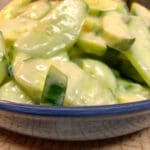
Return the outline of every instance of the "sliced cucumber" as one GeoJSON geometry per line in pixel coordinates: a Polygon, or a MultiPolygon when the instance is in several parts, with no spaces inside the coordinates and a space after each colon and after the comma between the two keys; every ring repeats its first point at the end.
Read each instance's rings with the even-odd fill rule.
{"type": "Polygon", "coordinates": [[[106,53],[107,47],[106,42],[100,35],[96,35],[92,33],[84,33],[82,32],[79,37],[78,42],[77,40],[77,45],[84,51],[88,53],[93,54],[100,56],[104,55],[105,51],[106,53]]]}
{"type": "Polygon", "coordinates": [[[67,76],[63,74],[63,73],[53,66],[51,65],[46,78],[44,88],[43,90],[41,103],[44,104],[56,105],[57,106],[63,105],[65,96],[66,95],[67,83],[67,76]]]}
{"type": "Polygon", "coordinates": [[[112,91],[114,95],[116,95],[117,85],[116,79],[112,71],[107,65],[102,62],[96,60],[90,59],[80,59],[78,60],[77,61],[77,62],[85,72],[89,73],[90,75],[101,81],[101,84],[103,84],[112,91]]]}
{"type": "Polygon", "coordinates": [[[14,18],[24,11],[28,4],[29,5],[31,1],[32,0],[11,0],[13,1],[9,2],[9,4],[8,4],[1,10],[0,15],[0,20],[3,19],[10,19],[14,18]]]}
{"type": "Polygon", "coordinates": [[[69,75],[69,83],[71,83],[69,87],[72,88],[71,85],[74,85],[78,79],[79,77],[80,79],[82,75],[83,77],[82,71],[78,66],[70,62],[66,62],[53,60],[47,59],[30,59],[21,63],[20,65],[14,66],[13,71],[14,76],[18,84],[20,84],[29,95],[33,98],[36,103],[40,103],[46,77],[50,66],[52,65],[54,66],[63,73],[67,75],[67,78],[69,75]],[[71,75],[74,74],[73,76],[71,75]]]}
{"type": "Polygon", "coordinates": [[[4,100],[17,103],[28,104],[33,104],[33,102],[30,97],[27,96],[20,88],[16,83],[16,82],[12,80],[13,81],[10,81],[6,83],[2,86],[0,88],[0,99],[3,100],[4,100]]]}
{"type": "Polygon", "coordinates": [[[50,8],[50,4],[47,3],[49,2],[40,1],[36,1],[38,2],[33,2],[26,8],[24,12],[19,15],[15,18],[14,19],[4,20],[0,21],[0,29],[3,33],[6,40],[15,42],[14,41],[19,38],[23,35],[28,32],[33,28],[36,27],[38,21],[37,20],[42,18],[43,17],[49,12],[50,8]]]}
{"type": "Polygon", "coordinates": [[[16,41],[15,46],[18,51],[21,51],[27,53],[33,57],[50,57],[58,52],[63,51],[67,51],[76,41],[81,30],[83,24],[85,20],[87,14],[88,8],[84,1],[82,0],[75,0],[77,1],[71,0],[65,0],[52,12],[43,19],[32,32],[22,37],[16,41]]]}
{"type": "Polygon", "coordinates": [[[150,10],[143,6],[138,3],[134,2],[133,4],[132,2],[131,9],[131,13],[134,15],[141,17],[149,29],[150,27],[150,10]]]}
{"type": "Polygon", "coordinates": [[[48,70],[49,66],[50,66],[48,62],[45,60],[46,61],[40,60],[34,60],[31,59],[24,61],[21,63],[13,66],[13,75],[16,81],[28,94],[34,101],[36,103],[40,103],[42,91],[43,90],[44,84],[48,70]]]}
{"type": "Polygon", "coordinates": [[[96,16],[89,16],[91,15],[87,16],[87,17],[84,24],[82,31],[85,32],[91,32],[92,31],[96,33],[100,33],[102,29],[101,24],[101,18],[96,16]]]}
{"type": "Polygon", "coordinates": [[[11,63],[12,67],[17,67],[17,65],[19,65],[24,61],[28,59],[30,59],[30,55],[29,57],[27,54],[19,52],[15,52],[15,50],[13,50],[12,54],[13,52],[12,60],[10,57],[9,61],[10,59],[10,65],[11,63]]]}
{"type": "Polygon", "coordinates": [[[69,56],[67,52],[62,52],[58,54],[53,56],[54,57],[49,58],[52,60],[66,61],[69,61],[69,56]]]}
{"type": "Polygon", "coordinates": [[[118,6],[118,2],[114,0],[86,0],[84,1],[88,3],[86,4],[88,4],[90,9],[90,13],[96,15],[94,14],[98,15],[102,13],[108,12],[109,11],[116,10],[118,6]]]}
{"type": "Polygon", "coordinates": [[[143,21],[140,17],[133,16],[130,21],[129,23],[129,27],[130,31],[132,34],[136,39],[135,43],[132,46],[129,50],[125,51],[124,52],[124,53],[131,63],[135,68],[139,74],[140,74],[143,79],[147,84],[149,87],[150,85],[150,51],[150,34],[148,29],[143,21]]]}
{"type": "Polygon", "coordinates": [[[1,30],[3,34],[6,40],[6,41],[11,42],[17,41],[15,40],[21,37],[19,36],[21,36],[28,32],[37,25],[37,21],[35,20],[24,17],[17,17],[17,18],[9,20],[0,21],[0,32],[1,30]]]}
{"type": "Polygon", "coordinates": [[[135,40],[131,35],[127,26],[123,20],[122,15],[119,14],[115,12],[112,12],[108,14],[103,17],[102,23],[103,35],[107,42],[108,46],[112,47],[113,48],[121,51],[126,50],[129,48],[130,48],[134,41],[135,40]]]}
{"type": "Polygon", "coordinates": [[[127,4],[128,3],[123,0],[116,0],[114,1],[118,1],[118,6],[116,10],[117,12],[122,14],[123,16],[128,18],[128,17],[130,14],[129,9],[127,4]]]}
{"type": "Polygon", "coordinates": [[[104,56],[101,57],[102,60],[112,68],[116,69],[120,72],[122,76],[130,79],[136,82],[143,84],[145,83],[144,81],[136,70],[130,62],[126,56],[118,51],[115,50],[111,48],[108,48],[108,49],[104,56]]]}
{"type": "Polygon", "coordinates": [[[142,86],[142,85],[129,81],[123,79],[119,79],[117,80],[118,84],[118,98],[120,103],[126,103],[138,101],[145,100],[150,98],[150,89],[142,86]]]}
{"type": "Polygon", "coordinates": [[[70,84],[68,84],[68,87],[65,100],[64,103],[65,106],[86,106],[103,105],[116,104],[116,98],[113,94],[111,90],[107,88],[101,82],[95,78],[84,74],[81,79],[78,76],[78,79],[76,83],[72,84],[70,79],[70,84]]]}
{"type": "Polygon", "coordinates": [[[19,15],[19,17],[26,17],[30,19],[40,19],[44,17],[50,10],[50,4],[48,2],[44,1],[37,1],[33,2],[28,6],[24,12],[19,15]]]}
{"type": "Polygon", "coordinates": [[[112,91],[103,85],[102,85],[100,81],[88,75],[75,64],[71,62],[67,61],[68,62],[59,61],[55,61],[43,59],[37,59],[33,60],[28,60],[16,67],[13,72],[16,80],[18,84],[22,86],[27,93],[31,96],[36,103],[40,103],[46,77],[47,74],[50,66],[52,65],[62,72],[62,73],[66,75],[68,79],[68,84],[64,102],[64,105],[67,106],[93,105],[112,104],[116,103],[116,99],[112,93],[112,91]]]}

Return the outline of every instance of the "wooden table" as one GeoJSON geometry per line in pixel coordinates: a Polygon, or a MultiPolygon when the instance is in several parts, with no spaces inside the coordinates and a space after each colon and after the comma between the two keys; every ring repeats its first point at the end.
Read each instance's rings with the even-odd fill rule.
{"type": "Polygon", "coordinates": [[[69,142],[57,141],[47,140],[35,138],[30,137],[21,135],[4,130],[5,129],[0,129],[0,150],[150,150],[150,128],[139,132],[129,135],[112,139],[99,141],[95,141],[75,142],[69,142]]]}

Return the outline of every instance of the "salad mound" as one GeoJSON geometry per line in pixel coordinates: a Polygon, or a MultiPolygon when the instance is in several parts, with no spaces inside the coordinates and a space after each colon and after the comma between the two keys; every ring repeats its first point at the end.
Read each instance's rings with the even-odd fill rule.
{"type": "Polygon", "coordinates": [[[46,105],[57,106],[83,106],[106,105],[134,102],[150,99],[150,10],[138,3],[134,2],[129,7],[125,1],[121,0],[65,0],[61,1],[43,0],[34,1],[30,0],[13,0],[0,11],[0,99],[17,103],[46,105]]]}

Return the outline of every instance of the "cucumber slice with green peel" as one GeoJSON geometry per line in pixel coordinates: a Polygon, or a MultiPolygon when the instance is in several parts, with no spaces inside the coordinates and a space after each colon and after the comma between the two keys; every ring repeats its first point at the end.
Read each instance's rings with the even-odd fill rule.
{"type": "Polygon", "coordinates": [[[106,42],[100,35],[96,35],[92,33],[81,33],[77,42],[77,45],[85,52],[90,54],[94,54],[100,56],[104,55],[105,51],[106,53],[107,47],[106,42]]]}
{"type": "Polygon", "coordinates": [[[112,104],[116,103],[116,101],[115,97],[109,89],[103,85],[102,85],[100,81],[94,78],[87,74],[75,64],[70,62],[66,62],[62,63],[58,62],[54,64],[53,64],[65,74],[67,75],[68,79],[68,85],[64,102],[65,107],[66,106],[86,106],[95,105],[112,104]]]}
{"type": "Polygon", "coordinates": [[[101,84],[103,84],[112,91],[114,95],[116,95],[117,87],[117,82],[115,76],[110,68],[105,64],[103,62],[92,59],[81,59],[77,60],[77,65],[78,63],[80,67],[86,72],[97,79],[101,81],[101,84]]]}
{"type": "Polygon", "coordinates": [[[92,31],[96,33],[100,33],[102,29],[101,22],[101,18],[96,16],[89,16],[91,15],[87,16],[87,17],[84,24],[82,31],[83,32],[91,32],[92,31]]]}
{"type": "Polygon", "coordinates": [[[129,50],[125,51],[124,52],[125,55],[137,71],[143,79],[147,84],[149,87],[150,85],[150,51],[150,34],[148,29],[143,21],[140,17],[132,16],[129,23],[129,29],[131,33],[136,39],[136,40],[132,46],[131,46],[129,50]]]}
{"type": "Polygon", "coordinates": [[[141,17],[142,19],[150,30],[150,10],[143,6],[138,3],[134,2],[133,4],[132,2],[131,9],[131,14],[134,15],[141,17]]]}
{"type": "Polygon", "coordinates": [[[118,5],[119,2],[118,2],[114,0],[85,0],[89,6],[90,10],[90,14],[97,15],[105,13],[109,11],[112,11],[117,9],[118,5]]]}
{"type": "Polygon", "coordinates": [[[126,103],[133,102],[137,101],[146,100],[150,98],[150,89],[139,84],[135,83],[134,82],[123,79],[117,79],[118,87],[118,97],[119,103],[126,103]]]}
{"type": "MultiPolygon", "coordinates": [[[[88,32],[92,30],[93,31],[97,33],[101,33],[102,29],[102,18],[100,18],[104,16],[96,16],[88,15],[86,19],[84,24],[83,29],[84,32],[88,32]]],[[[118,9],[114,12],[118,13],[117,12],[119,13],[120,12],[126,20],[127,19],[129,18],[126,16],[129,16],[129,12],[127,4],[124,2],[122,0],[118,6],[118,9]]],[[[107,15],[106,13],[105,15],[107,15]]],[[[94,1],[93,2],[94,4],[94,1]]]]}
{"type": "Polygon", "coordinates": [[[13,65],[12,67],[13,71],[13,75],[16,81],[24,90],[34,101],[34,102],[39,104],[41,99],[41,95],[43,90],[44,84],[48,70],[49,66],[50,66],[48,62],[45,60],[46,61],[40,60],[34,60],[30,59],[25,61],[17,65],[13,65]]]}
{"type": "Polygon", "coordinates": [[[3,100],[17,103],[24,104],[33,104],[33,102],[31,98],[24,93],[16,83],[16,82],[12,80],[13,81],[10,81],[6,83],[0,87],[0,99],[3,100]]]}
{"type": "Polygon", "coordinates": [[[105,39],[109,47],[111,47],[118,50],[123,51],[129,49],[134,42],[135,40],[131,35],[129,31],[128,27],[123,20],[122,15],[119,14],[114,12],[112,12],[103,17],[102,24],[103,36],[105,39]]]}
{"type": "Polygon", "coordinates": [[[33,2],[26,8],[24,12],[19,15],[18,17],[26,17],[30,19],[33,19],[38,20],[44,17],[51,9],[50,4],[48,2],[44,1],[36,1],[34,2],[33,2]]]}
{"type": "Polygon", "coordinates": [[[52,65],[51,65],[46,78],[44,87],[43,91],[42,96],[41,104],[47,104],[59,106],[62,106],[64,102],[65,94],[66,96],[67,82],[67,76],[65,75],[60,71],[52,65]]]}
{"type": "Polygon", "coordinates": [[[48,59],[30,59],[23,62],[19,65],[13,67],[13,74],[16,81],[32,98],[36,103],[40,103],[45,82],[48,71],[51,65],[52,65],[66,75],[69,76],[70,86],[75,84],[78,79],[79,78],[83,75],[82,72],[82,70],[76,65],[70,62],[52,60],[48,59]]]}
{"type": "Polygon", "coordinates": [[[5,19],[3,20],[7,19],[11,19],[14,18],[24,11],[30,3],[32,1],[30,0],[11,0],[13,1],[9,2],[10,3],[6,5],[0,12],[0,20],[3,19],[1,20],[5,19]]]}
{"type": "Polygon", "coordinates": [[[67,61],[68,62],[62,61],[55,61],[43,59],[36,59],[32,60],[32,59],[26,61],[15,68],[13,70],[14,77],[17,82],[28,94],[33,99],[35,103],[40,103],[46,77],[50,66],[52,65],[62,72],[62,73],[66,75],[68,79],[68,84],[64,102],[65,107],[66,106],[73,106],[88,105],[86,106],[93,105],[112,104],[116,103],[116,99],[111,90],[106,87],[102,85],[100,81],[94,78],[87,74],[75,64],[71,62],[67,61]]]}
{"type": "MultiPolygon", "coordinates": [[[[17,83],[23,88],[25,92],[27,92],[30,97],[34,100],[34,102],[39,104],[41,101],[42,93],[44,86],[47,74],[49,69],[51,65],[55,65],[56,63],[58,70],[61,65],[61,63],[66,63],[64,64],[64,65],[62,69],[66,68],[65,64],[68,64],[67,62],[63,61],[54,60],[48,59],[28,59],[26,60],[21,62],[16,65],[13,65],[13,75],[17,83]]],[[[60,71],[62,71],[61,69],[60,71]]]]}
{"type": "Polygon", "coordinates": [[[144,80],[143,80],[139,74],[130,62],[126,56],[122,53],[111,48],[108,48],[107,51],[104,56],[101,57],[101,60],[107,64],[112,68],[116,69],[120,72],[122,77],[128,78],[138,83],[145,84],[144,80]]]}
{"type": "Polygon", "coordinates": [[[43,19],[42,19],[40,23],[28,34],[19,38],[15,43],[15,46],[18,51],[21,51],[26,53],[32,56],[33,57],[46,57],[48,58],[54,55],[59,52],[69,50],[75,43],[80,33],[82,27],[84,23],[86,16],[87,16],[88,8],[86,4],[83,0],[75,0],[77,1],[71,0],[66,0],[62,2],[50,13],[43,19]]]}

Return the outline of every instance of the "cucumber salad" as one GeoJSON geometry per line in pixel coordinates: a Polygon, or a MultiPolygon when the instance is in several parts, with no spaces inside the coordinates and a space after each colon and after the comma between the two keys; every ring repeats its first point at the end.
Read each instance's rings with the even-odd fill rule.
{"type": "Polygon", "coordinates": [[[28,0],[11,0],[0,12],[0,100],[9,101],[24,104],[33,104],[57,106],[83,106],[106,105],[125,103],[146,100],[150,99],[150,10],[138,3],[134,2],[129,5],[123,0],[54,0],[40,0],[36,1],[28,0]]]}

